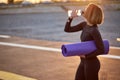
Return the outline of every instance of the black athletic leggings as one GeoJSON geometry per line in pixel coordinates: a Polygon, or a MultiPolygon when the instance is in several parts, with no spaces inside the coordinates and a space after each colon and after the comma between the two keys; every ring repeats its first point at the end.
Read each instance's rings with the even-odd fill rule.
{"type": "Polygon", "coordinates": [[[100,69],[100,63],[97,57],[89,59],[85,59],[81,58],[81,62],[79,66],[78,67],[75,78],[75,80],[98,80],[98,73],[100,69]]]}

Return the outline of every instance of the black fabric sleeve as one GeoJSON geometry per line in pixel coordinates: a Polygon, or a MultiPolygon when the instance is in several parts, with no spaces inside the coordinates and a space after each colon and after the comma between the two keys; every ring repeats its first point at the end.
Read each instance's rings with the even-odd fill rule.
{"type": "Polygon", "coordinates": [[[83,22],[74,26],[71,26],[71,23],[73,19],[72,18],[68,18],[68,19],[65,25],[64,31],[67,32],[76,32],[82,30],[85,22],[83,22]]]}
{"type": "Polygon", "coordinates": [[[93,38],[93,39],[95,42],[95,44],[97,48],[97,50],[96,50],[91,53],[86,55],[86,59],[87,58],[95,57],[96,56],[104,53],[104,47],[103,40],[102,40],[100,32],[99,33],[98,29],[94,29],[94,31],[93,29],[91,33],[90,33],[93,38]]]}

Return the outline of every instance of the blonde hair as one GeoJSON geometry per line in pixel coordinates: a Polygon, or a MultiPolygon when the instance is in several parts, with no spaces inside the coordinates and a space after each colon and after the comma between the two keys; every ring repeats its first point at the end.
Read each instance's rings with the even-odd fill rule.
{"type": "Polygon", "coordinates": [[[85,10],[84,15],[84,16],[90,24],[101,24],[103,22],[104,16],[103,11],[101,7],[95,4],[91,3],[92,4],[89,4],[85,10]]]}

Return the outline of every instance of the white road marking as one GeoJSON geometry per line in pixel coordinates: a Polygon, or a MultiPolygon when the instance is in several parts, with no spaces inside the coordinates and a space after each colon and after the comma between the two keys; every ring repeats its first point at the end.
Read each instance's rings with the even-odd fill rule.
{"type": "Polygon", "coordinates": [[[109,47],[112,49],[120,49],[120,47],[109,47]]]}
{"type": "MultiPolygon", "coordinates": [[[[31,45],[20,44],[12,43],[4,42],[0,42],[0,45],[9,46],[15,47],[26,48],[32,49],[43,50],[48,51],[61,52],[61,49],[54,48],[46,47],[39,46],[31,45]]],[[[115,59],[120,59],[120,56],[112,55],[100,55],[100,57],[110,58],[115,59]]],[[[110,47],[110,48],[114,48],[115,49],[115,47],[110,47]]],[[[120,49],[119,47],[116,47],[118,49],[120,49]]]]}
{"type": "Polygon", "coordinates": [[[109,58],[116,59],[120,59],[120,56],[112,55],[108,55],[110,54],[106,55],[100,55],[99,57],[109,58]]]}
{"type": "Polygon", "coordinates": [[[120,41],[120,38],[117,38],[117,41],[120,41]]]}
{"type": "Polygon", "coordinates": [[[0,35],[0,38],[10,38],[10,36],[6,35],[0,35]]]}
{"type": "Polygon", "coordinates": [[[35,49],[48,51],[61,52],[61,50],[56,48],[52,48],[39,46],[29,45],[19,44],[13,43],[1,42],[0,41],[0,45],[11,46],[15,47],[26,48],[35,49]]]}

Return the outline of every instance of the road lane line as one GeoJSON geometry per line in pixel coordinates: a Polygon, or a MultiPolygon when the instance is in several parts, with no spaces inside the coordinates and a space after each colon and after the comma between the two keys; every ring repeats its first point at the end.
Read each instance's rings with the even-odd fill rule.
{"type": "Polygon", "coordinates": [[[110,47],[110,49],[119,49],[120,51],[120,47],[110,47]]]}
{"type": "MultiPolygon", "coordinates": [[[[45,47],[32,45],[19,44],[13,43],[4,42],[0,42],[0,45],[9,46],[16,47],[25,48],[32,49],[43,50],[48,51],[61,52],[61,49],[55,48],[45,47]]],[[[100,57],[110,58],[115,59],[120,59],[120,56],[112,55],[100,55],[100,57]]],[[[116,47],[118,49],[120,49],[120,48],[118,48],[116,47]]],[[[112,48],[114,47],[110,47],[112,48]]],[[[115,50],[115,46],[114,48],[115,50]]]]}
{"type": "Polygon", "coordinates": [[[0,38],[10,38],[10,36],[6,35],[0,35],[0,38]]]}
{"type": "Polygon", "coordinates": [[[39,46],[29,45],[19,44],[13,43],[1,42],[0,41],[0,45],[10,46],[17,47],[26,48],[35,49],[48,51],[61,52],[61,50],[56,48],[52,48],[39,46]]]}
{"type": "Polygon", "coordinates": [[[117,38],[117,41],[120,41],[120,38],[117,38]]]}
{"type": "Polygon", "coordinates": [[[99,57],[109,58],[116,59],[120,59],[120,56],[112,55],[108,55],[110,54],[106,55],[99,55],[99,57]]]}

